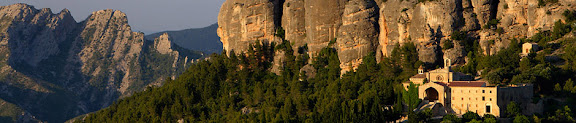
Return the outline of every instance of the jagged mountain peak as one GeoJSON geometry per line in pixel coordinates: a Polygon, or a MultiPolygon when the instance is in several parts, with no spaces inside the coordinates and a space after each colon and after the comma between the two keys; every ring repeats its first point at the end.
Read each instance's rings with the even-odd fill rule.
{"type": "Polygon", "coordinates": [[[173,43],[171,42],[171,38],[168,33],[163,33],[163,34],[156,39],[155,38],[154,45],[155,49],[162,54],[167,54],[171,52],[172,52],[172,47],[173,43]]]}
{"type": "Polygon", "coordinates": [[[35,9],[34,6],[23,3],[18,3],[14,4],[6,6],[2,6],[1,8],[5,8],[20,9],[35,9]]]}
{"type": "Polygon", "coordinates": [[[201,28],[197,28],[187,29],[175,31],[166,31],[147,35],[144,37],[148,40],[153,40],[157,38],[166,33],[169,35],[171,41],[175,44],[184,48],[196,51],[200,51],[207,54],[216,53],[220,53],[222,50],[222,44],[219,40],[219,38],[216,33],[218,26],[217,24],[213,24],[206,27],[201,28]]]}
{"type": "MultiPolygon", "coordinates": [[[[164,80],[169,77],[173,78],[185,70],[185,66],[193,60],[202,57],[202,53],[186,50],[172,44],[168,44],[168,49],[178,51],[167,54],[158,53],[165,49],[159,49],[146,41],[143,33],[132,31],[126,14],[118,10],[107,9],[94,12],[85,20],[81,22],[75,21],[69,10],[65,9],[57,14],[53,14],[50,9],[37,9],[32,6],[23,3],[0,7],[0,69],[0,93],[0,98],[16,105],[42,121],[55,122],[62,122],[72,117],[97,110],[107,106],[117,99],[128,96],[135,92],[141,91],[150,86],[158,86],[163,84],[164,80]]],[[[162,40],[160,42],[170,42],[162,40]]]]}

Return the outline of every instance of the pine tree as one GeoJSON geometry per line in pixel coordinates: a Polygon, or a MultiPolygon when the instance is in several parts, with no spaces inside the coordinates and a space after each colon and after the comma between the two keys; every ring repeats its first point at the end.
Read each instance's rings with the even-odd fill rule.
{"type": "Polygon", "coordinates": [[[561,92],[562,90],[562,88],[559,83],[556,83],[554,87],[554,91],[557,92],[561,92]]]}
{"type": "Polygon", "coordinates": [[[574,84],[572,80],[570,79],[568,79],[565,84],[563,88],[565,90],[563,91],[570,92],[573,90],[574,86],[573,84],[574,84]]]}

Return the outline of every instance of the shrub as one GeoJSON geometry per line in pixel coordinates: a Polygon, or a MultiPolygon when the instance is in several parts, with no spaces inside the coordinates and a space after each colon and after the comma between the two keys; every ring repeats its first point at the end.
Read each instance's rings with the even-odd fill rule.
{"type": "Polygon", "coordinates": [[[557,0],[538,0],[538,5],[540,6],[544,6],[548,4],[556,3],[559,1],[557,0]]]}
{"type": "Polygon", "coordinates": [[[521,110],[519,106],[516,102],[513,101],[509,103],[506,107],[506,112],[508,117],[512,117],[514,116],[521,115],[521,110]]]}
{"type": "Polygon", "coordinates": [[[562,14],[565,18],[567,23],[568,22],[571,22],[575,20],[576,20],[576,10],[571,10],[573,11],[569,10],[564,11],[562,14]]]}
{"type": "Polygon", "coordinates": [[[469,111],[467,112],[463,115],[462,116],[462,121],[465,122],[469,122],[473,120],[481,120],[481,118],[478,114],[474,112],[469,111]]]}
{"type": "Polygon", "coordinates": [[[526,116],[522,115],[518,115],[514,117],[513,123],[530,123],[530,121],[526,116]]]}
{"type": "Polygon", "coordinates": [[[456,116],[457,115],[451,114],[447,114],[449,115],[445,115],[442,120],[446,122],[449,121],[454,122],[452,123],[457,123],[461,122],[461,119],[456,116]]]}
{"type": "Polygon", "coordinates": [[[495,33],[502,34],[504,33],[504,29],[501,27],[497,28],[495,31],[497,32],[495,33]]]}
{"type": "Polygon", "coordinates": [[[482,28],[487,29],[497,28],[497,24],[501,23],[500,22],[500,20],[498,19],[492,19],[485,24],[487,25],[483,25],[485,26],[482,28]]]}
{"type": "Polygon", "coordinates": [[[452,41],[451,40],[447,40],[445,41],[444,41],[442,49],[445,50],[449,49],[454,48],[454,45],[452,41]]]}

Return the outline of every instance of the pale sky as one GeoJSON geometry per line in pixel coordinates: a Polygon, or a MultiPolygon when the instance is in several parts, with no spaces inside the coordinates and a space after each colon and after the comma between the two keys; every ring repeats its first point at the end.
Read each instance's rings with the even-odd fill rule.
{"type": "Polygon", "coordinates": [[[106,9],[110,9],[119,10],[127,14],[129,23],[132,27],[133,31],[141,31],[149,34],[156,32],[170,30],[178,30],[192,28],[199,28],[208,26],[217,22],[218,13],[222,4],[226,0],[0,0],[0,5],[2,6],[17,3],[24,3],[32,5],[37,9],[46,8],[50,8],[55,14],[65,8],[69,9],[77,22],[83,21],[94,11],[106,9]]]}

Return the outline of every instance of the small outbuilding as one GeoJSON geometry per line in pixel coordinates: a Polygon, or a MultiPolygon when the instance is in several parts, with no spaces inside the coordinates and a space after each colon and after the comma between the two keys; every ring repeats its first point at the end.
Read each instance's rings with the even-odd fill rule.
{"type": "Polygon", "coordinates": [[[539,47],[537,43],[532,43],[526,42],[528,43],[524,43],[522,46],[522,54],[523,56],[527,56],[530,53],[537,51],[539,47]]]}

